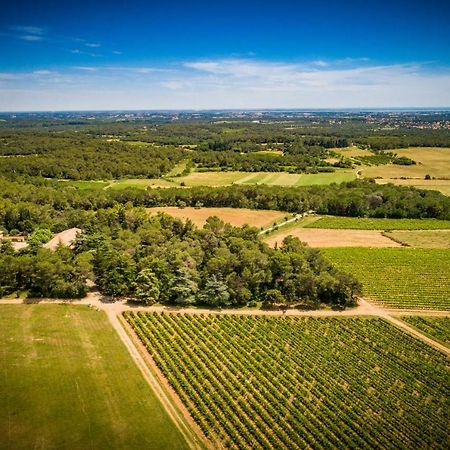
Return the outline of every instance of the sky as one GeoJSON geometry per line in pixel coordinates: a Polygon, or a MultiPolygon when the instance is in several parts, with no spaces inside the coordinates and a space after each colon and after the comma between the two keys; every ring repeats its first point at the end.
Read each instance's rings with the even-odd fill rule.
{"type": "Polygon", "coordinates": [[[16,0],[2,3],[0,14],[0,111],[25,111],[151,109],[246,109],[301,108],[305,109],[450,107],[450,0],[405,1],[329,0],[258,0],[218,0],[76,1],[16,0]]]}

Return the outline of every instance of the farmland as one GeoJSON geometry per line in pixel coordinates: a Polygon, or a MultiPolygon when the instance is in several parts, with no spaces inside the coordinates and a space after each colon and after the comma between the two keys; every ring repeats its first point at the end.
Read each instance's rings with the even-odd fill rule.
{"type": "Polygon", "coordinates": [[[407,149],[398,149],[392,150],[399,156],[404,156],[416,161],[415,165],[404,166],[392,164],[366,167],[362,167],[362,175],[366,177],[397,178],[405,177],[413,179],[418,178],[422,179],[427,175],[436,178],[449,178],[450,170],[450,148],[443,148],[412,147],[407,149]]]}
{"type": "Polygon", "coordinates": [[[234,226],[242,226],[246,224],[256,227],[267,227],[276,222],[282,221],[289,214],[279,211],[254,210],[237,208],[199,208],[187,207],[183,208],[173,207],[156,207],[147,209],[151,214],[163,212],[182,220],[190,219],[195,225],[201,227],[205,224],[207,219],[212,216],[216,216],[223,221],[234,226]]]}
{"type": "Polygon", "coordinates": [[[209,439],[228,448],[338,448],[446,448],[448,443],[448,366],[444,356],[417,340],[405,334],[381,319],[355,318],[290,318],[136,313],[126,312],[126,317],[160,369],[209,439]]]}
{"type": "Polygon", "coordinates": [[[305,174],[292,174],[284,172],[232,172],[194,172],[184,177],[177,177],[176,181],[190,187],[195,186],[223,186],[232,184],[263,185],[292,186],[326,185],[333,183],[340,183],[346,181],[351,181],[355,179],[356,175],[354,171],[339,171],[331,173],[305,174]]]}
{"type": "Polygon", "coordinates": [[[393,231],[385,233],[389,237],[410,247],[429,248],[450,248],[450,230],[425,230],[407,231],[404,230],[400,231],[393,231]]]}
{"type": "Polygon", "coordinates": [[[366,218],[328,216],[322,217],[318,220],[305,225],[305,227],[315,228],[338,229],[380,230],[428,230],[443,229],[450,230],[450,221],[446,220],[424,219],[400,219],[366,218]]]}
{"type": "Polygon", "coordinates": [[[298,238],[312,247],[399,247],[401,244],[383,235],[380,231],[374,230],[354,230],[332,229],[319,229],[298,227],[285,230],[281,227],[277,233],[265,239],[269,246],[279,245],[287,235],[293,236],[298,238]]]}
{"type": "Polygon", "coordinates": [[[100,449],[187,448],[184,439],[146,382],[104,314],[82,306],[60,305],[0,305],[0,352],[2,369],[0,373],[0,449],[29,449],[33,448],[52,449],[100,449]]]}
{"type": "Polygon", "coordinates": [[[445,344],[446,346],[450,347],[450,317],[440,317],[430,316],[426,317],[422,316],[403,316],[402,319],[404,321],[416,328],[420,331],[434,339],[445,344]]]}
{"type": "Polygon", "coordinates": [[[324,256],[341,269],[354,275],[363,285],[364,295],[380,305],[393,308],[434,309],[450,310],[450,267],[448,263],[450,256],[450,251],[445,249],[385,248],[374,249],[360,248],[332,248],[322,250],[324,256]]]}

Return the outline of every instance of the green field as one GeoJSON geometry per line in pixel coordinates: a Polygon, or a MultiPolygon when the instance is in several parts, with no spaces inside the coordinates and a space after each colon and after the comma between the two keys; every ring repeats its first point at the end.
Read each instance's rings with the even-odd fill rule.
{"type": "Polygon", "coordinates": [[[340,217],[334,216],[327,216],[304,226],[311,228],[349,229],[374,230],[423,230],[446,229],[450,230],[450,221],[434,219],[397,219],[375,218],[340,217]]]}
{"type": "Polygon", "coordinates": [[[1,363],[0,380],[0,449],[81,449],[102,449],[187,448],[183,438],[155,396],[104,314],[85,307],[66,305],[0,305],[0,359],[1,363]]]}
{"type": "Polygon", "coordinates": [[[425,334],[434,339],[450,347],[450,317],[444,317],[430,316],[426,317],[420,316],[403,316],[401,319],[414,327],[425,334]]]}
{"type": "Polygon", "coordinates": [[[448,362],[445,356],[379,318],[285,318],[254,316],[159,314],[126,312],[126,316],[158,365],[207,436],[226,448],[264,448],[273,449],[324,448],[448,449],[450,412],[448,406],[450,391],[448,362]]]}
{"type": "Polygon", "coordinates": [[[387,248],[354,248],[332,248],[320,250],[324,255],[339,268],[353,275],[363,283],[363,295],[371,300],[384,306],[396,308],[431,309],[450,310],[450,250],[446,249],[387,248]]]}

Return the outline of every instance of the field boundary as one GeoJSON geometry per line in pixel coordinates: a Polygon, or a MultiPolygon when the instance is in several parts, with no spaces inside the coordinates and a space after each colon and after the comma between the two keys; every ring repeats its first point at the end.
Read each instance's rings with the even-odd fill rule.
{"type": "Polygon", "coordinates": [[[155,373],[153,365],[149,363],[148,358],[151,358],[148,352],[143,353],[129,328],[124,324],[122,316],[113,312],[107,312],[108,319],[124,344],[133,360],[139,369],[152,390],[185,439],[186,442],[190,448],[197,449],[212,448],[203,441],[203,434],[193,430],[192,423],[186,423],[186,418],[178,403],[174,404],[173,401],[165,391],[160,379],[155,373]]]}
{"type": "MultiPolygon", "coordinates": [[[[211,450],[215,448],[209,440],[204,435],[202,431],[190,414],[186,407],[173,389],[156,364],[148,351],[133,329],[124,317],[122,313],[114,315],[129,337],[133,345],[136,347],[148,369],[152,374],[159,385],[157,395],[165,408],[169,403],[170,407],[170,415],[176,423],[178,427],[186,438],[185,434],[181,428],[185,429],[186,433],[190,436],[188,443],[196,443],[200,440],[199,445],[190,446],[191,448],[202,449],[206,448],[211,450]],[[177,416],[174,419],[173,415],[177,416]]],[[[156,387],[152,384],[153,389],[156,387]]]]}

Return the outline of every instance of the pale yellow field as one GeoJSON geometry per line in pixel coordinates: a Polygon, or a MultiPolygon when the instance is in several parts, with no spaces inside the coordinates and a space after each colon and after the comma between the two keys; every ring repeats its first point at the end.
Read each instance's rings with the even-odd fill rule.
{"type": "Polygon", "coordinates": [[[392,150],[399,156],[404,156],[413,159],[418,164],[409,166],[393,165],[395,164],[362,167],[361,172],[364,177],[380,177],[384,179],[404,177],[422,179],[428,174],[432,177],[446,179],[450,179],[450,148],[440,148],[418,147],[419,148],[398,149],[392,150]]]}
{"type": "Polygon", "coordinates": [[[450,196],[450,180],[436,180],[414,179],[395,179],[384,178],[380,179],[376,179],[377,184],[383,184],[392,183],[399,186],[412,186],[421,189],[434,190],[439,191],[445,195],[450,196]]]}
{"type": "Polygon", "coordinates": [[[332,148],[333,151],[346,157],[356,157],[371,156],[374,154],[368,150],[361,149],[355,146],[351,146],[353,147],[339,148],[332,148]]]}
{"type": "Polygon", "coordinates": [[[268,245],[273,247],[276,244],[280,245],[285,237],[290,235],[298,238],[310,246],[319,248],[324,247],[398,247],[402,245],[384,236],[381,231],[371,230],[357,230],[325,229],[297,228],[279,232],[274,236],[270,237],[265,240],[268,245]]]}
{"type": "Polygon", "coordinates": [[[246,224],[259,228],[261,227],[265,228],[283,220],[289,213],[279,211],[257,210],[234,208],[199,208],[187,207],[183,208],[173,207],[157,207],[153,208],[147,208],[147,211],[151,213],[164,212],[182,220],[190,219],[196,226],[202,227],[206,223],[207,217],[216,216],[225,222],[235,226],[242,226],[246,224]]]}
{"type": "Polygon", "coordinates": [[[429,248],[450,248],[450,230],[417,230],[413,231],[394,231],[386,233],[387,235],[412,247],[429,248]]]}

